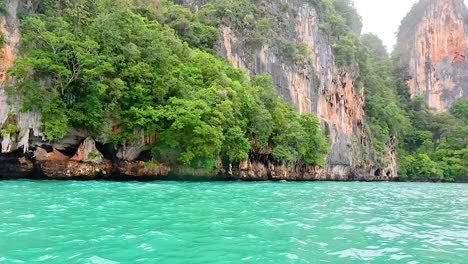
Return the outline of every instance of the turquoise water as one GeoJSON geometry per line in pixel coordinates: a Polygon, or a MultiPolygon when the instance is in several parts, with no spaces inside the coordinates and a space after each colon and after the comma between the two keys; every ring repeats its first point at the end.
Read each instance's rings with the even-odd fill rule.
{"type": "Polygon", "coordinates": [[[468,185],[411,183],[201,183],[165,182],[140,183],[92,182],[4,181],[0,185],[0,263],[171,263],[406,263],[410,264],[445,263],[468,263],[468,185]]]}

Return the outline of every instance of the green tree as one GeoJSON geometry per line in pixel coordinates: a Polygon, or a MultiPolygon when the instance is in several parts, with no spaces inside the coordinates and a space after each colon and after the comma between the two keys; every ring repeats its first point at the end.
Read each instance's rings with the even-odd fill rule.
{"type": "Polygon", "coordinates": [[[463,120],[468,123],[468,99],[464,99],[460,101],[453,105],[450,111],[452,115],[458,118],[463,120]]]}
{"type": "Polygon", "coordinates": [[[432,178],[436,178],[441,177],[443,173],[439,168],[438,164],[432,160],[428,155],[424,154],[419,154],[415,155],[406,156],[401,162],[400,169],[404,177],[402,178],[408,177],[408,179],[432,178]]]}

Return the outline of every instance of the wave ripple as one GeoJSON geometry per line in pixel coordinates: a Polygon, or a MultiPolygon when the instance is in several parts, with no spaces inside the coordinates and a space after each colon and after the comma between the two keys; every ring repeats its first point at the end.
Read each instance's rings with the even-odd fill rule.
{"type": "Polygon", "coordinates": [[[293,263],[441,263],[462,264],[468,257],[468,185],[456,184],[384,183],[200,183],[165,182],[141,183],[5,181],[0,183],[0,263],[89,263],[93,264],[146,263],[176,264],[181,263],[293,263]]]}

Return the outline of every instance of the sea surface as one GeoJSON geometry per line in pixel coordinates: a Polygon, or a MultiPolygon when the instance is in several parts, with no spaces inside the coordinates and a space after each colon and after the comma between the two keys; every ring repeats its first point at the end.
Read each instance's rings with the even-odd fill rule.
{"type": "Polygon", "coordinates": [[[179,182],[73,182],[20,180],[0,182],[0,263],[164,263],[172,264],[185,263],[215,264],[232,263],[405,263],[409,264],[448,263],[468,263],[468,185],[457,184],[401,183],[341,183],[325,182],[303,183],[271,183],[211,182],[201,183],[179,182]]]}

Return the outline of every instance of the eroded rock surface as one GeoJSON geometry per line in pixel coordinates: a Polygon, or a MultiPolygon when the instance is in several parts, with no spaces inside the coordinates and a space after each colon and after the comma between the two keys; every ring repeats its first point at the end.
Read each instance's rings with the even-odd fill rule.
{"type": "MultiPolygon", "coordinates": [[[[218,52],[232,62],[235,66],[246,69],[253,75],[261,73],[267,73],[271,74],[278,91],[284,100],[292,102],[301,113],[314,113],[319,117],[330,139],[331,151],[327,159],[327,165],[324,171],[319,173],[333,179],[348,179],[357,174],[373,176],[378,168],[391,178],[397,176],[396,157],[394,152],[389,151],[384,154],[388,160],[387,164],[379,164],[375,161],[369,135],[364,128],[366,123],[364,107],[365,103],[364,89],[358,89],[356,85],[359,74],[359,68],[355,65],[344,67],[338,67],[335,62],[335,58],[332,51],[330,36],[320,28],[319,16],[315,8],[309,1],[299,0],[283,1],[289,5],[296,11],[294,16],[282,13],[290,29],[279,33],[283,39],[293,40],[297,43],[303,43],[307,48],[307,60],[300,62],[285,59],[275,47],[264,46],[253,51],[249,51],[246,39],[241,31],[237,32],[229,25],[223,25],[220,30],[220,38],[217,48],[218,52]]],[[[279,3],[271,2],[266,6],[272,14],[279,9],[279,3]]],[[[258,169],[261,174],[263,169],[258,169]]]]}
{"type": "Polygon", "coordinates": [[[30,159],[26,157],[22,156],[18,157],[13,155],[9,155],[7,156],[0,156],[0,180],[5,179],[14,179],[30,177],[32,175],[34,167],[30,159]]]}
{"type": "Polygon", "coordinates": [[[96,149],[94,141],[90,139],[85,139],[78,149],[76,153],[73,157],[69,157],[55,149],[49,152],[42,148],[38,148],[35,152],[35,157],[36,167],[43,176],[53,179],[96,179],[110,176],[113,168],[112,162],[103,158],[102,154],[96,149]]]}
{"type": "Polygon", "coordinates": [[[169,165],[163,164],[159,164],[154,162],[132,161],[119,161],[115,166],[115,172],[118,177],[139,179],[162,178],[167,177],[171,169],[169,165]]]}
{"type": "Polygon", "coordinates": [[[420,3],[421,10],[413,10],[407,19],[418,19],[416,23],[408,25],[408,28],[400,28],[398,51],[400,66],[407,76],[407,82],[410,88],[411,96],[423,96],[430,109],[436,112],[447,112],[453,104],[462,98],[468,97],[468,45],[468,14],[463,0],[433,0],[424,5],[424,1],[420,3]]]}

